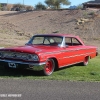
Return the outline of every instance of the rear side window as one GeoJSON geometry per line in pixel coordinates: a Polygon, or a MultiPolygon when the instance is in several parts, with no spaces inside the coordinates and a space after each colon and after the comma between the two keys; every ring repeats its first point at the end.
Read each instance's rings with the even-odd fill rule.
{"type": "Polygon", "coordinates": [[[66,45],[72,46],[81,45],[82,45],[76,38],[70,37],[66,37],[65,40],[66,45]]]}

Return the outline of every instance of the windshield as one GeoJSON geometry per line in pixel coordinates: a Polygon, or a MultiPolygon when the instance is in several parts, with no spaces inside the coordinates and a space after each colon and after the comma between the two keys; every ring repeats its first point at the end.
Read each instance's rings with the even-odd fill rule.
{"type": "Polygon", "coordinates": [[[39,45],[52,45],[50,46],[56,45],[60,46],[62,42],[63,38],[64,37],[52,36],[34,36],[28,43],[28,44],[39,45]]]}

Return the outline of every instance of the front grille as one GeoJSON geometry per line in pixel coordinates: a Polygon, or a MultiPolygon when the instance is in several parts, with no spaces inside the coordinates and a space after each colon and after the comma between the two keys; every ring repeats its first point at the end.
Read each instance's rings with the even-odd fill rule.
{"type": "Polygon", "coordinates": [[[25,59],[26,58],[28,54],[26,53],[13,52],[9,51],[4,51],[1,53],[0,51],[1,55],[1,58],[8,58],[11,59],[9,58],[14,59],[25,59]]]}

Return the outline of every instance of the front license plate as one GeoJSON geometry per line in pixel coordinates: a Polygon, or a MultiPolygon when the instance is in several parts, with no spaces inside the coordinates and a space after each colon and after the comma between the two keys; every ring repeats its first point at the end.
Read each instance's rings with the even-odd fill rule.
{"type": "Polygon", "coordinates": [[[16,68],[16,64],[14,63],[8,63],[9,67],[12,68],[16,68]]]}

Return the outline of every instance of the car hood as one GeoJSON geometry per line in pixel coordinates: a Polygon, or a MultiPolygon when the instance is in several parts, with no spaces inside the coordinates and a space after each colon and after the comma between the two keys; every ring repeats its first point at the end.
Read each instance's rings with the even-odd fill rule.
{"type": "Polygon", "coordinates": [[[24,46],[20,46],[8,48],[4,48],[3,50],[8,51],[18,52],[31,53],[37,53],[50,52],[51,50],[51,52],[56,51],[57,51],[57,49],[61,48],[57,46],[50,46],[36,45],[26,45],[24,46]]]}

